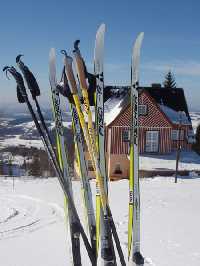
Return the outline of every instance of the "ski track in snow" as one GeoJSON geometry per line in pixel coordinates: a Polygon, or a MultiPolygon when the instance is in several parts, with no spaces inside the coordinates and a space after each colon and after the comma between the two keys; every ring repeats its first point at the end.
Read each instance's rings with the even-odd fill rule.
{"type": "Polygon", "coordinates": [[[0,222],[0,241],[4,239],[16,237],[20,236],[25,233],[30,233],[42,229],[42,228],[58,222],[62,220],[63,212],[62,208],[60,208],[57,204],[53,203],[47,203],[39,199],[31,197],[24,195],[4,195],[0,197],[0,207],[1,211],[0,222]]]}
{"type": "MultiPolygon", "coordinates": [[[[57,179],[32,179],[16,179],[14,190],[13,187],[12,179],[8,179],[0,180],[0,254],[2,266],[63,266],[70,265],[69,236],[65,222],[63,194],[57,179]]],[[[199,202],[200,196],[199,192],[200,178],[183,178],[179,179],[177,184],[174,184],[174,177],[156,177],[154,178],[142,179],[140,183],[141,195],[141,251],[145,258],[145,266],[192,266],[200,265],[199,232],[200,215],[199,208],[199,202]]],[[[109,183],[109,201],[111,205],[113,216],[120,239],[125,257],[127,261],[128,193],[128,184],[127,180],[109,183]]],[[[82,204],[80,189],[80,182],[74,181],[73,186],[75,201],[81,220],[84,221],[84,212],[82,204]]],[[[81,247],[83,266],[90,265],[87,253],[81,240],[81,247]]],[[[91,180],[94,204],[95,202],[95,193],[96,189],[95,182],[91,180]]],[[[118,265],[121,265],[117,256],[118,265]]]]}

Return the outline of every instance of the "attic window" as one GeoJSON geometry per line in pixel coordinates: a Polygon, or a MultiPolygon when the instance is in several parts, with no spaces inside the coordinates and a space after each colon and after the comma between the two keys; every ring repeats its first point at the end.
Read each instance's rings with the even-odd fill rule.
{"type": "MultiPolygon", "coordinates": [[[[172,130],[172,140],[178,141],[179,139],[179,130],[172,130]]],[[[184,140],[184,130],[180,130],[180,140],[184,140]]]]}
{"type": "Polygon", "coordinates": [[[139,105],[138,108],[138,114],[141,115],[147,115],[147,105],[139,105]]]}

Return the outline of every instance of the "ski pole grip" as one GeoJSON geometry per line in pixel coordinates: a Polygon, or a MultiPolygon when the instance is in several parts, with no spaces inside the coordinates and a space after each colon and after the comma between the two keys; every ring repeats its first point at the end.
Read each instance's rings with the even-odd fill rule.
{"type": "Polygon", "coordinates": [[[88,86],[87,85],[85,74],[85,68],[83,62],[83,60],[80,54],[79,50],[75,50],[73,51],[75,59],[76,67],[78,74],[80,85],[81,89],[86,90],[87,90],[88,86]]]}
{"type": "Polygon", "coordinates": [[[72,63],[73,59],[71,57],[67,56],[65,56],[64,59],[65,71],[69,84],[70,89],[72,94],[77,94],[78,92],[76,82],[73,71],[72,67],[72,63]]]}

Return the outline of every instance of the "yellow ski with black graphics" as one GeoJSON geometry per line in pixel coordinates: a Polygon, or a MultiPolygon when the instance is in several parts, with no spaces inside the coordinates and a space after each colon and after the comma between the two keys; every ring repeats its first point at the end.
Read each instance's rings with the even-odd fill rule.
{"type": "MultiPolygon", "coordinates": [[[[62,169],[63,175],[70,189],[70,193],[73,198],[72,186],[67,155],[66,150],[64,136],[64,130],[62,120],[62,114],[60,106],[60,101],[59,92],[57,88],[56,74],[55,61],[55,51],[51,49],[50,56],[50,78],[51,90],[53,110],[55,125],[57,141],[57,147],[59,159],[60,167],[62,169]]],[[[71,237],[71,248],[73,260],[72,265],[77,266],[82,265],[81,261],[80,240],[80,233],[77,218],[73,214],[71,209],[67,202],[67,198],[65,196],[65,210],[69,209],[68,210],[67,215],[69,219],[69,225],[71,237]]]]}
{"type": "Polygon", "coordinates": [[[86,86],[87,84],[85,79],[84,66],[79,50],[77,50],[77,45],[75,45],[75,49],[74,51],[77,69],[80,85],[82,92],[84,101],[85,109],[85,113],[90,115],[87,115],[88,123],[88,128],[84,119],[84,115],[82,111],[75,79],[72,68],[72,58],[66,55],[65,55],[64,59],[65,69],[71,91],[72,92],[75,104],[79,117],[80,122],[88,148],[94,167],[96,175],[97,182],[98,182],[102,206],[104,214],[104,224],[106,225],[106,229],[108,233],[109,237],[108,241],[111,241],[112,236],[114,237],[116,245],[120,258],[121,264],[126,265],[118,236],[111,212],[108,202],[107,195],[104,188],[104,183],[103,179],[98,162],[98,158],[96,148],[95,137],[92,132],[94,132],[91,118],[92,118],[86,86]],[[112,230],[112,235],[111,234],[111,228],[112,230]],[[85,90],[84,88],[85,85],[85,90]],[[89,126],[89,131],[88,129],[89,126]]]}

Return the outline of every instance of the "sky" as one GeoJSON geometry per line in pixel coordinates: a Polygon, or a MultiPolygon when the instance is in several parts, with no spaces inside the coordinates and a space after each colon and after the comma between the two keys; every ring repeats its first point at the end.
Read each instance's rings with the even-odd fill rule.
{"type": "MultiPolygon", "coordinates": [[[[15,57],[19,54],[24,54],[23,60],[30,68],[37,78],[41,89],[41,102],[46,106],[50,101],[50,91],[48,77],[48,57],[50,48],[55,47],[57,54],[58,79],[62,66],[62,57],[60,53],[60,49],[66,49],[70,55],[73,49],[73,42],[77,39],[81,40],[80,49],[88,67],[92,72],[94,46],[96,30],[103,21],[106,25],[105,48],[105,84],[122,85],[130,84],[130,68],[132,45],[138,33],[143,31],[145,35],[141,52],[140,75],[140,85],[148,86],[152,83],[162,83],[166,73],[170,70],[174,73],[178,87],[184,88],[190,110],[200,110],[200,18],[199,14],[200,6],[200,1],[196,0],[171,0],[165,1],[157,0],[145,1],[133,0],[121,1],[117,0],[85,1],[78,0],[74,1],[19,0],[20,1],[1,1],[0,6],[0,70],[6,65],[15,65],[15,57]]],[[[10,108],[16,104],[15,84],[12,79],[8,80],[0,71],[0,108],[10,108]]]]}

